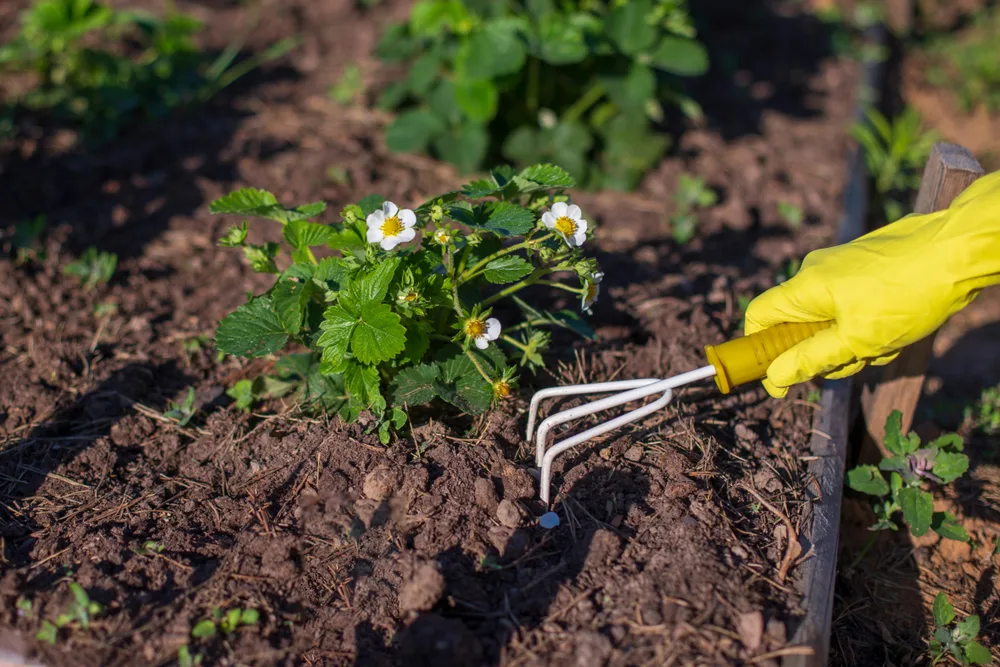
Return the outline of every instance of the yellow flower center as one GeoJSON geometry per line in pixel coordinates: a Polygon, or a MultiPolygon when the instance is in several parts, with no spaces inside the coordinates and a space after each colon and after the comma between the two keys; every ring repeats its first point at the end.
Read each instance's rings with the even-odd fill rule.
{"type": "Polygon", "coordinates": [[[442,244],[446,244],[449,240],[449,236],[447,232],[443,231],[439,231],[435,233],[435,239],[438,243],[442,244]]]}
{"type": "Polygon", "coordinates": [[[400,234],[404,227],[398,216],[392,216],[384,221],[381,227],[381,230],[386,237],[396,236],[400,234]]]}
{"type": "Polygon", "coordinates": [[[495,395],[500,398],[505,398],[509,396],[510,392],[510,387],[508,383],[504,381],[498,381],[494,383],[493,387],[495,395]]]}
{"type": "Polygon", "coordinates": [[[404,295],[404,300],[410,302],[414,301],[418,298],[418,294],[416,292],[412,291],[404,295]]]}
{"type": "Polygon", "coordinates": [[[575,234],[577,229],[577,223],[571,218],[567,216],[560,216],[555,223],[555,229],[564,235],[571,236],[575,234]]]}
{"type": "Polygon", "coordinates": [[[464,330],[468,336],[475,338],[485,334],[486,330],[485,322],[481,320],[469,320],[465,323],[464,330]]]}
{"type": "Polygon", "coordinates": [[[597,283],[593,282],[588,282],[586,289],[585,302],[590,303],[596,300],[598,287],[597,283]]]}

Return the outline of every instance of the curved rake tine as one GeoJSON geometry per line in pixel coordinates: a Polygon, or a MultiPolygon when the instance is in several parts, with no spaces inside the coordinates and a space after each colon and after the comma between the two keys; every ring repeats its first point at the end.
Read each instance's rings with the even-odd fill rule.
{"type": "Polygon", "coordinates": [[[540,496],[543,503],[548,507],[552,464],[556,456],[569,449],[600,435],[641,418],[666,406],[672,398],[672,389],[666,389],[664,395],[657,400],[642,407],[626,413],[616,418],[587,430],[560,442],[552,447],[545,453],[541,467],[540,486],[540,496]]]}
{"type": "MultiPolygon", "coordinates": [[[[653,380],[649,381],[645,380],[623,381],[623,384],[635,385],[635,383],[643,383],[633,387],[625,386],[619,388],[631,390],[615,395],[589,402],[579,406],[558,412],[548,417],[539,424],[535,437],[536,441],[536,465],[540,467],[544,456],[548,433],[553,427],[571,420],[624,404],[654,394],[661,393],[665,388],[659,387],[665,380],[653,380]]],[[[589,385],[575,385],[574,390],[589,385]]],[[[606,389],[594,393],[603,393],[613,389],[606,389]]],[[[604,384],[616,384],[614,383],[600,383],[604,384]]]]}
{"type": "Polygon", "coordinates": [[[597,394],[615,391],[632,389],[659,381],[658,377],[642,379],[563,386],[549,388],[538,391],[533,395],[530,403],[526,435],[526,442],[531,442],[535,424],[541,401],[548,398],[584,394],[597,394]]]}

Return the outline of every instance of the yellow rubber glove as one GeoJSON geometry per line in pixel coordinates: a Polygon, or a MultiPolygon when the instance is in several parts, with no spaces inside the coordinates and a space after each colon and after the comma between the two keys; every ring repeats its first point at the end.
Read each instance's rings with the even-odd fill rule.
{"type": "Polygon", "coordinates": [[[784,397],[789,387],[817,376],[841,378],[858,372],[868,364],[883,365],[893,360],[902,348],[921,339],[938,329],[949,317],[972,301],[983,287],[1000,282],[1000,171],[978,179],[944,211],[926,215],[911,215],[846,244],[813,252],[804,259],[800,271],[791,279],[753,299],[746,312],[746,335],[785,322],[835,321],[833,327],[821,331],[777,357],[769,367],[764,386],[773,397],[784,397]]]}

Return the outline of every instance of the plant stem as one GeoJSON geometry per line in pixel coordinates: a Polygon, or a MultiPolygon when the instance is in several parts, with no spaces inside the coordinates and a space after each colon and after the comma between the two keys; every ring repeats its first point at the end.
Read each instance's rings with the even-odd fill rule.
{"type": "Polygon", "coordinates": [[[872,532],[868,540],[847,568],[847,572],[853,570],[860,562],[874,544],[878,534],[878,532],[872,532]]]}
{"type": "Polygon", "coordinates": [[[505,334],[501,336],[501,340],[524,352],[528,352],[528,346],[523,344],[515,339],[505,334]]]}
{"type": "Polygon", "coordinates": [[[453,282],[452,292],[453,300],[454,307],[456,312],[460,318],[465,318],[465,312],[458,295],[458,282],[453,282]]]}
{"type": "Polygon", "coordinates": [[[554,234],[550,232],[536,239],[526,238],[523,242],[509,246],[498,251],[480,261],[470,268],[461,273],[458,280],[460,285],[475,277],[491,262],[499,257],[504,256],[522,248],[527,248],[531,246],[545,241],[554,236],[554,234]]]}
{"type": "Polygon", "coordinates": [[[598,81],[594,81],[586,92],[563,113],[561,119],[561,123],[569,123],[574,122],[580,118],[588,109],[601,99],[605,92],[603,85],[598,81]]]}
{"type": "Polygon", "coordinates": [[[577,288],[557,281],[539,280],[536,284],[564,290],[576,294],[584,294],[584,288],[577,288]]]}
{"type": "Polygon", "coordinates": [[[497,301],[535,283],[544,275],[550,271],[550,267],[542,267],[532,272],[530,275],[520,281],[489,297],[483,301],[482,306],[484,308],[488,307],[497,301]]]}
{"type": "Polygon", "coordinates": [[[488,383],[492,385],[493,380],[484,370],[478,361],[475,356],[467,346],[465,350],[466,354],[486,381],[488,383]]]}

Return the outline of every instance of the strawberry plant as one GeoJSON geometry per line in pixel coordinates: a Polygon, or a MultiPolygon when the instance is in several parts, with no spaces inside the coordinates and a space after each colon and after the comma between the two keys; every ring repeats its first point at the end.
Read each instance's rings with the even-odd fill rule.
{"type": "Polygon", "coordinates": [[[933,617],[936,628],[929,646],[933,665],[939,663],[950,654],[960,665],[988,665],[993,661],[990,651],[976,640],[980,627],[979,615],[970,615],[960,622],[954,623],[955,617],[954,608],[944,593],[938,593],[933,604],[933,617]]]}
{"type": "Polygon", "coordinates": [[[962,453],[963,439],[956,434],[946,434],[922,446],[918,434],[901,434],[901,413],[897,410],[890,414],[886,422],[884,445],[891,456],[882,460],[878,465],[861,465],[847,472],[847,483],[850,488],[877,498],[873,505],[877,521],[869,530],[898,530],[896,515],[900,514],[914,536],[922,536],[932,529],[943,537],[959,541],[969,541],[969,535],[950,512],[934,512],[932,494],[924,488],[926,483],[949,484],[965,473],[969,465],[968,457],[962,453]],[[883,472],[890,474],[887,482],[883,472]]]}
{"type": "Polygon", "coordinates": [[[522,166],[547,160],[562,167],[587,186],[631,189],[667,148],[668,138],[653,132],[653,125],[664,118],[663,104],[679,105],[689,115],[701,114],[695,102],[680,93],[680,78],[703,74],[709,65],[705,49],[697,40],[684,0],[590,0],[506,2],[485,3],[472,0],[418,0],[407,23],[390,26],[377,48],[383,61],[409,63],[407,75],[384,89],[379,105],[400,111],[385,136],[390,149],[405,152],[428,151],[468,172],[498,154],[522,166]]]}
{"type": "MultiPolygon", "coordinates": [[[[344,209],[337,224],[324,224],[313,221],[326,209],[322,202],[287,208],[266,190],[242,189],[212,203],[213,213],[259,217],[280,223],[288,255],[275,243],[256,245],[248,242],[248,221],[230,230],[220,241],[222,245],[241,248],[252,269],[274,275],[274,284],[265,292],[254,296],[219,324],[215,346],[226,353],[247,357],[274,355],[293,343],[310,349],[278,360],[274,375],[261,383],[261,392],[273,397],[296,391],[298,400],[338,413],[349,422],[368,409],[380,420],[379,434],[384,441],[407,420],[406,409],[440,400],[468,414],[479,414],[514,391],[517,364],[532,370],[542,365],[551,327],[563,327],[592,338],[591,330],[576,312],[540,310],[514,295],[527,287],[538,284],[578,296],[581,310],[587,310],[597,297],[601,276],[595,261],[583,257],[582,247],[594,231],[577,206],[570,204],[564,190],[574,184],[568,173],[553,165],[535,165],[519,171],[506,167],[494,169],[487,177],[408,209],[374,195],[344,209]],[[520,323],[503,322],[494,308],[507,299],[525,315],[520,323]],[[554,275],[576,275],[578,286],[550,279],[554,275]],[[319,257],[321,248],[336,251],[336,255],[319,257]]],[[[249,405],[256,382],[241,387],[241,405],[249,405]]]]}
{"type": "Polygon", "coordinates": [[[14,107],[34,111],[44,111],[80,130],[91,139],[108,139],[136,120],[162,117],[175,108],[205,101],[248,72],[286,52],[295,43],[289,39],[237,64],[239,45],[234,43],[211,62],[196,46],[193,38],[204,26],[191,16],[171,10],[163,19],[141,11],[119,11],[94,0],[40,0],[21,15],[21,32],[0,48],[0,69],[34,74],[36,84],[18,97],[14,107]]]}

